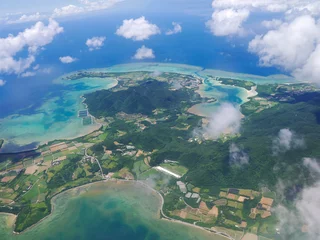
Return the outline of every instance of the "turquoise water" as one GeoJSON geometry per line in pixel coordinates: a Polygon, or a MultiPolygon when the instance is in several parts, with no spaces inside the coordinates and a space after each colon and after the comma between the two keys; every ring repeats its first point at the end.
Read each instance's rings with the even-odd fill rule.
{"type": "Polygon", "coordinates": [[[55,208],[53,214],[40,223],[20,235],[15,235],[11,234],[11,228],[6,224],[6,220],[3,215],[0,219],[1,226],[0,233],[1,239],[9,240],[14,239],[20,240],[39,239],[106,239],[118,240],[125,239],[139,240],[146,239],[154,240],[161,239],[173,239],[182,240],[191,239],[198,240],[203,239],[220,240],[224,238],[193,227],[186,226],[182,224],[170,222],[159,218],[159,214],[160,198],[156,193],[137,183],[122,182],[122,183],[109,182],[107,183],[97,183],[86,188],[86,186],[63,193],[53,200],[55,208]]]}
{"type": "MultiPolygon", "coordinates": [[[[9,152],[34,148],[38,145],[57,139],[65,139],[74,138],[81,135],[87,134],[99,127],[96,123],[89,126],[83,126],[81,119],[77,117],[78,110],[83,109],[82,99],[80,97],[86,93],[102,89],[109,89],[117,84],[116,79],[86,78],[70,81],[55,80],[55,83],[58,87],[53,90],[48,92],[45,99],[38,99],[38,102],[26,109],[19,111],[19,113],[0,119],[0,137],[6,141],[1,152],[9,152]]],[[[138,64],[132,64],[118,65],[103,69],[96,69],[93,71],[110,72],[148,71],[169,72],[175,72],[183,74],[193,74],[206,80],[207,75],[237,77],[240,79],[247,79],[265,83],[267,82],[282,81],[288,82],[292,79],[282,76],[276,76],[269,78],[251,75],[231,73],[213,70],[204,70],[199,67],[177,64],[142,63],[138,64]]],[[[228,86],[222,86],[207,80],[200,92],[203,96],[210,96],[219,100],[215,103],[197,105],[197,111],[204,112],[206,116],[211,115],[219,104],[226,101],[236,104],[242,104],[246,99],[246,91],[240,88],[228,86]]]]}

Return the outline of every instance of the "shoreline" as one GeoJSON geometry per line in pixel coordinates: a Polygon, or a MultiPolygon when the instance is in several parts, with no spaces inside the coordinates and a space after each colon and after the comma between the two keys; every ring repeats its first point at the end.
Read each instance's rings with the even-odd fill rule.
{"type": "MultiPolygon", "coordinates": [[[[272,79],[274,75],[266,76],[253,75],[241,73],[228,72],[214,69],[204,68],[203,67],[184,64],[174,63],[167,63],[153,62],[151,63],[136,63],[120,64],[111,66],[104,68],[81,69],[67,73],[53,80],[53,83],[57,83],[67,76],[83,71],[87,71],[98,72],[96,71],[104,72],[108,72],[112,73],[119,72],[126,73],[142,71],[153,72],[152,68],[163,67],[169,68],[163,72],[178,72],[181,74],[187,74],[187,70],[191,71],[189,74],[202,72],[209,74],[210,71],[222,72],[225,74],[230,74],[230,77],[235,77],[236,74],[240,76],[236,79],[243,80],[247,77],[253,77],[265,79],[272,79]],[[116,68],[126,68],[126,67],[130,69],[122,70],[116,68]],[[176,68],[178,69],[169,69],[170,67],[176,68]],[[185,73],[182,72],[186,71],[185,73]]],[[[70,140],[85,136],[93,132],[98,130],[102,124],[96,121],[96,124],[100,125],[91,130],[86,133],[80,133],[77,135],[65,138],[56,138],[47,142],[70,140]]],[[[40,142],[36,147],[28,149],[21,151],[1,151],[7,143],[5,139],[2,147],[0,150],[0,154],[8,154],[17,153],[36,150],[40,147],[46,144],[46,142],[40,142]]],[[[248,97],[252,97],[249,90],[243,89],[247,91],[246,96],[242,97],[243,102],[249,101],[248,97]]],[[[192,110],[190,113],[203,117],[209,117],[204,114],[201,115],[192,110]]],[[[116,81],[115,85],[109,88],[115,87],[119,83],[116,81]]],[[[279,75],[282,77],[291,77],[284,75],[279,75]]],[[[89,115],[93,117],[89,112],[89,110],[87,107],[89,115]]],[[[200,93],[199,88],[196,92],[200,93]]],[[[83,94],[80,98],[84,98],[83,94]]],[[[25,146],[29,144],[27,144],[20,146],[25,146]]],[[[84,99],[81,103],[83,104],[84,99]]]]}
{"type": "MultiPolygon", "coordinates": [[[[135,180],[113,179],[106,179],[108,180],[103,179],[103,180],[98,181],[71,188],[61,192],[52,197],[50,201],[51,205],[51,209],[50,214],[41,219],[41,220],[25,229],[21,232],[16,232],[12,230],[12,235],[19,235],[23,234],[27,231],[31,230],[51,216],[54,212],[56,205],[55,201],[61,194],[65,194],[72,191],[75,191],[82,188],[86,188],[96,184],[110,183],[116,183],[120,182],[121,183],[138,184],[148,189],[157,195],[159,199],[160,203],[157,212],[161,213],[160,214],[159,219],[184,225],[190,227],[196,228],[200,230],[208,232],[208,233],[220,236],[230,240],[235,240],[226,233],[220,232],[215,231],[215,230],[189,223],[166,216],[163,211],[164,199],[160,192],[159,192],[147,184],[143,181],[139,180],[135,180]]],[[[18,215],[13,214],[9,213],[1,212],[0,215],[15,216],[14,223],[11,227],[14,229],[16,220],[18,215]]]]}

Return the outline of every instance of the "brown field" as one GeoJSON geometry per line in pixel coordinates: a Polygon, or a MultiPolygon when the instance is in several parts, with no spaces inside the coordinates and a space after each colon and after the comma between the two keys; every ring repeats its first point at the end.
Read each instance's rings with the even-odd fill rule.
{"type": "Polygon", "coordinates": [[[56,161],[62,161],[67,159],[67,156],[62,156],[58,158],[57,157],[56,161]]]}
{"type": "Polygon", "coordinates": [[[31,166],[27,168],[26,167],[25,174],[30,175],[34,173],[38,170],[39,167],[36,165],[32,165],[34,166],[31,166]]]}
{"type": "Polygon", "coordinates": [[[214,202],[217,206],[223,206],[227,205],[227,200],[225,199],[219,199],[214,202]]]}
{"type": "Polygon", "coordinates": [[[229,199],[235,200],[239,197],[237,195],[230,193],[227,195],[228,200],[229,199]]]}
{"type": "Polygon", "coordinates": [[[192,189],[193,192],[200,193],[200,190],[202,190],[198,187],[196,187],[192,189]]]}
{"type": "Polygon", "coordinates": [[[185,211],[181,211],[179,216],[184,219],[187,218],[188,213],[185,211]]]}
{"type": "Polygon", "coordinates": [[[213,216],[218,217],[219,212],[217,207],[215,206],[211,207],[213,208],[208,212],[208,215],[212,215],[213,216]]]}
{"type": "Polygon", "coordinates": [[[205,212],[206,214],[209,210],[209,209],[206,204],[205,202],[201,201],[199,207],[199,209],[205,212]]]}
{"type": "Polygon", "coordinates": [[[228,200],[230,201],[228,201],[228,206],[235,208],[237,208],[237,202],[233,201],[228,200]]]}
{"type": "Polygon", "coordinates": [[[246,233],[242,239],[243,240],[258,240],[258,236],[254,234],[250,233],[246,233]]]}
{"type": "Polygon", "coordinates": [[[227,193],[222,191],[221,191],[219,195],[221,197],[227,197],[227,193]]]}
{"type": "Polygon", "coordinates": [[[67,144],[64,142],[50,146],[50,151],[53,152],[59,151],[64,149],[68,148],[67,144]]]}
{"type": "Polygon", "coordinates": [[[10,204],[10,203],[14,202],[14,201],[10,199],[0,198],[0,202],[6,204],[10,204]]]}
{"type": "Polygon", "coordinates": [[[272,206],[274,200],[270,198],[262,197],[262,199],[260,201],[261,204],[266,204],[264,205],[272,206]]]}
{"type": "Polygon", "coordinates": [[[247,197],[239,196],[238,200],[236,201],[243,202],[244,202],[246,198],[247,200],[248,198],[247,197]]]}
{"type": "Polygon", "coordinates": [[[77,150],[77,147],[73,146],[74,147],[70,147],[69,146],[68,151],[73,151],[77,150]]]}
{"type": "Polygon", "coordinates": [[[252,190],[246,189],[240,189],[239,194],[245,196],[252,198],[250,197],[254,196],[252,194],[252,190]]]}
{"type": "Polygon", "coordinates": [[[1,182],[6,183],[11,181],[17,176],[7,176],[3,178],[2,177],[1,182]]]}
{"type": "Polygon", "coordinates": [[[267,211],[264,211],[262,215],[261,214],[261,218],[266,218],[270,216],[271,216],[271,212],[267,211]]]}

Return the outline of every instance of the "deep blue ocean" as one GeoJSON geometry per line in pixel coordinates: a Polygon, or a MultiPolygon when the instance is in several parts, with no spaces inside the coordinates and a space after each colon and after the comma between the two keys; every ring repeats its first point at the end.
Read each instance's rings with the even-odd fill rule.
{"type": "MultiPolygon", "coordinates": [[[[14,76],[0,75],[0,79],[8,81],[4,87],[0,87],[0,118],[13,114],[20,110],[28,108],[28,111],[39,105],[49,92],[59,93],[61,86],[52,84],[52,80],[68,72],[82,69],[106,67],[118,64],[136,62],[132,58],[138,48],[144,45],[154,50],[156,58],[151,61],[178,63],[200,66],[204,68],[210,68],[265,76],[280,73],[276,68],[262,68],[258,66],[258,57],[247,52],[247,47],[250,36],[246,38],[227,38],[215,37],[205,28],[205,23],[210,17],[210,4],[208,9],[201,14],[197,12],[191,14],[184,11],[169,11],[164,15],[163,10],[144,11],[134,7],[132,11],[126,11],[117,9],[88,16],[69,19],[58,19],[59,24],[64,27],[64,33],[57,36],[51,44],[47,45],[43,51],[37,57],[36,64],[40,64],[41,68],[51,68],[52,72],[48,74],[41,74],[33,77],[25,78],[14,76]],[[139,17],[143,15],[149,21],[159,26],[162,31],[162,35],[156,35],[145,41],[134,41],[115,35],[116,30],[122,23],[124,19],[139,17]],[[106,36],[105,46],[99,50],[90,52],[85,44],[86,40],[94,36],[106,36]],[[172,26],[173,21],[181,23],[183,29],[182,33],[168,36],[163,33],[172,26]],[[80,60],[70,64],[60,64],[59,57],[69,55],[80,60]]],[[[10,33],[15,34],[32,25],[32,23],[0,27],[0,37],[5,37],[10,33]]]]}

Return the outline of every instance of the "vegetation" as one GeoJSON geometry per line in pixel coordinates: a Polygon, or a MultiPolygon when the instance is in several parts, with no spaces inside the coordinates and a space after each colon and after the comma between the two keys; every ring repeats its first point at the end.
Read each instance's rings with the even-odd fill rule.
{"type": "Polygon", "coordinates": [[[254,83],[249,81],[241,80],[226,78],[218,78],[218,82],[219,80],[222,84],[226,85],[230,85],[239,87],[244,88],[248,90],[252,90],[250,89],[257,84],[254,83]]]}
{"type": "MultiPolygon", "coordinates": [[[[264,219],[258,215],[254,219],[249,217],[252,209],[256,207],[261,198],[260,189],[262,183],[273,190],[279,178],[290,183],[286,190],[288,203],[296,197],[290,190],[313,182],[300,160],[305,157],[320,157],[320,93],[308,85],[303,84],[291,86],[274,84],[257,86],[258,95],[242,106],[242,111],[247,117],[243,119],[241,131],[238,136],[222,141],[195,140],[194,129],[201,127],[201,117],[190,114],[185,110],[202,100],[192,89],[194,81],[193,76],[187,76],[188,88],[182,87],[174,91],[170,90],[172,86],[169,82],[157,81],[148,77],[141,79],[139,85],[131,79],[121,80],[119,85],[113,89],[100,91],[86,95],[86,103],[94,116],[105,119],[105,125],[96,132],[72,141],[65,141],[67,148],[60,151],[49,150],[60,141],[56,141],[42,147],[38,150],[24,153],[0,155],[1,170],[10,169],[3,177],[12,177],[6,182],[1,184],[0,198],[13,201],[10,208],[3,206],[0,210],[18,213],[15,231],[21,232],[50,213],[50,201],[53,196],[66,189],[101,179],[100,167],[95,160],[98,159],[104,174],[114,173],[113,178],[142,179],[152,182],[154,188],[160,190],[164,197],[164,211],[166,215],[185,221],[209,227],[215,225],[239,230],[239,226],[244,220],[248,225],[247,229],[258,232],[267,237],[273,237],[276,223],[274,216],[264,219]],[[282,128],[289,128],[305,141],[304,148],[273,154],[273,140],[282,128]],[[198,193],[202,199],[188,197],[176,186],[176,180],[159,173],[151,167],[159,165],[182,176],[180,180],[186,183],[188,193],[198,193]],[[249,164],[241,167],[233,166],[229,160],[229,147],[233,142],[250,156],[249,164]],[[218,207],[219,216],[215,217],[205,215],[210,208],[218,207]],[[230,188],[241,189],[235,198],[228,196],[230,188]],[[198,208],[201,202],[203,209],[199,210],[198,215],[189,208],[198,208]],[[243,202],[237,200],[239,196],[249,197],[243,202]],[[36,165],[36,170],[32,174],[28,168],[36,165]],[[84,148],[91,157],[84,156],[84,148]],[[62,157],[67,157],[57,162],[53,160],[62,157]]],[[[248,89],[256,84],[250,82],[224,78],[219,78],[223,84],[234,85],[248,89]]],[[[90,74],[81,72],[70,79],[90,74]]],[[[275,199],[274,193],[264,195],[275,199]]],[[[99,77],[111,77],[103,74],[99,77]]],[[[178,78],[182,76],[173,75],[178,78]]]]}
{"type": "Polygon", "coordinates": [[[128,90],[118,91],[105,90],[99,91],[85,95],[85,102],[88,106],[92,115],[99,117],[115,116],[114,115],[119,112],[124,112],[129,114],[138,113],[146,115],[150,115],[155,108],[176,109],[182,103],[180,102],[189,101],[193,98],[194,92],[190,90],[184,90],[170,91],[168,83],[156,81],[151,79],[142,83],[138,86],[130,87],[128,90]]]}

